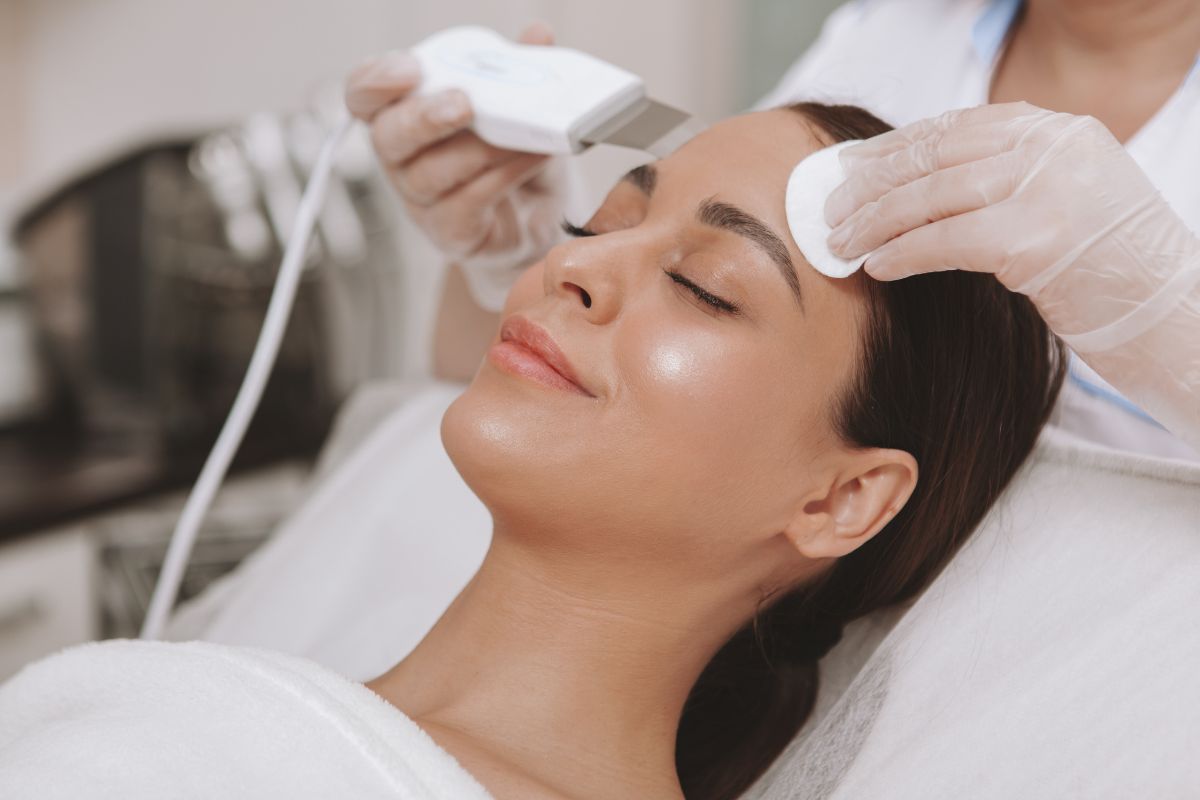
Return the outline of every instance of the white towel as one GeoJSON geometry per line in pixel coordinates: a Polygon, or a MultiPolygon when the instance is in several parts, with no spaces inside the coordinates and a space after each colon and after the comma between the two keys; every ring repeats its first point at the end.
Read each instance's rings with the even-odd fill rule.
{"type": "Polygon", "coordinates": [[[28,667],[0,688],[0,797],[9,800],[72,798],[323,798],[443,798],[485,800],[490,796],[455,760],[400,711],[366,688],[310,661],[267,651],[210,644],[115,641],[78,646],[28,667]]]}

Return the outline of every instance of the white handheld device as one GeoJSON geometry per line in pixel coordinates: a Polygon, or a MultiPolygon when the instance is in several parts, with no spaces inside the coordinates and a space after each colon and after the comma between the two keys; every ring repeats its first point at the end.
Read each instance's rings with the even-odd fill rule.
{"type": "Polygon", "coordinates": [[[687,114],[647,98],[644,82],[636,75],[583,52],[564,47],[514,44],[490,29],[474,26],[453,27],[429,37],[411,50],[421,66],[422,80],[418,94],[429,94],[452,88],[462,90],[468,97],[474,113],[473,129],[482,139],[500,148],[550,154],[577,153],[598,142],[642,149],[660,156],[668,153],[696,132],[687,114]]]}

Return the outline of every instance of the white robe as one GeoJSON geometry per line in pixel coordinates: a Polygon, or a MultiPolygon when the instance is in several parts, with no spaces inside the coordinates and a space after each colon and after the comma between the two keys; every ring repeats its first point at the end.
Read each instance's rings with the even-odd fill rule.
{"type": "Polygon", "coordinates": [[[341,798],[433,798],[485,800],[489,793],[410,719],[366,687],[308,660],[269,651],[196,642],[180,643],[113,641],[75,647],[30,666],[0,688],[0,797],[9,800],[72,798],[286,798],[290,800],[341,798]]]}

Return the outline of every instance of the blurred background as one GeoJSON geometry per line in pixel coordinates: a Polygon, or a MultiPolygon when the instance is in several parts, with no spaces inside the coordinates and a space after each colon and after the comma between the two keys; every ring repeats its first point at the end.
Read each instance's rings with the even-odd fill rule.
{"type": "MultiPolygon", "coordinates": [[[[136,635],[176,516],[232,401],[256,338],[285,238],[315,152],[340,110],[340,81],[359,60],[389,49],[406,47],[448,25],[477,22],[512,36],[535,18],[551,23],[560,43],[586,50],[643,75],[653,95],[711,122],[752,105],[814,39],[835,0],[609,0],[597,4],[568,0],[440,0],[0,0],[0,681],[29,661],[67,645],[95,638],[136,635]]],[[[183,589],[185,599],[239,563],[304,495],[338,408],[354,390],[371,381],[419,380],[428,372],[429,330],[442,272],[438,257],[404,221],[362,135],[345,146],[318,228],[279,362],[230,478],[200,537],[183,589]]],[[[597,197],[640,155],[598,147],[581,158],[597,197]]]]}

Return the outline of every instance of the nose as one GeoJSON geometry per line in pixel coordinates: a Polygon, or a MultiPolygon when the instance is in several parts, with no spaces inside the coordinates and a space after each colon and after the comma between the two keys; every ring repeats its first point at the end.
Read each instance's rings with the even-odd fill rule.
{"type": "Polygon", "coordinates": [[[548,253],[544,261],[543,286],[546,295],[561,298],[583,313],[590,322],[601,324],[615,317],[620,307],[622,292],[620,270],[616,268],[619,251],[612,239],[619,237],[609,236],[603,237],[610,241],[602,241],[600,237],[573,240],[559,244],[548,253]]]}

